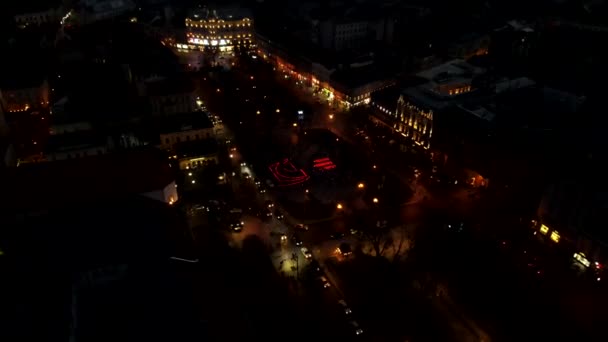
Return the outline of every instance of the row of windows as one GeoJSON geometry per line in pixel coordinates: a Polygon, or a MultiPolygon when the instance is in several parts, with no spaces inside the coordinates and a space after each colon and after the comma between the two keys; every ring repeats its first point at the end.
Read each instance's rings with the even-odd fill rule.
{"type": "MultiPolygon", "coordinates": [[[[98,155],[101,155],[105,153],[102,149],[98,149],[95,153],[90,153],[87,151],[83,151],[82,153],[78,152],[74,153],[75,154],[69,153],[64,157],[67,159],[77,159],[83,157],[98,155]]],[[[57,158],[58,154],[52,154],[50,157],[51,161],[64,159],[62,158],[57,158]]]]}
{"type": "MultiPolygon", "coordinates": [[[[196,134],[190,135],[186,135],[184,141],[199,140],[200,140],[202,136],[197,133],[196,134]]],[[[174,137],[173,142],[174,143],[181,143],[182,141],[181,136],[176,136],[178,137],[174,137]]],[[[168,138],[165,138],[165,145],[170,145],[172,142],[170,137],[166,137],[168,138]]],[[[211,135],[209,132],[205,133],[205,138],[207,139],[211,137],[211,135]]]]}
{"type": "Polygon", "coordinates": [[[23,16],[17,16],[15,19],[17,23],[39,22],[46,22],[50,21],[51,17],[47,14],[43,14],[39,15],[34,15],[25,17],[23,16]]]}
{"type": "Polygon", "coordinates": [[[252,25],[249,23],[238,24],[232,25],[234,24],[215,25],[211,25],[201,24],[191,23],[187,21],[186,24],[187,27],[205,28],[212,29],[223,29],[237,27],[235,28],[245,27],[249,27],[252,25]]]}

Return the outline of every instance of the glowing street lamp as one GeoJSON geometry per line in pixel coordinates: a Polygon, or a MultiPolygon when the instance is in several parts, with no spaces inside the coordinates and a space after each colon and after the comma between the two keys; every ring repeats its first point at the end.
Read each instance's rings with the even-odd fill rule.
{"type": "Polygon", "coordinates": [[[373,203],[378,203],[379,202],[378,198],[375,198],[375,196],[372,200],[373,203]]]}
{"type": "Polygon", "coordinates": [[[309,190],[307,189],[305,189],[305,193],[309,193],[309,190]]]}
{"type": "Polygon", "coordinates": [[[197,182],[194,180],[192,180],[191,183],[194,184],[197,182]]]}
{"type": "Polygon", "coordinates": [[[294,122],[293,125],[293,127],[297,127],[298,126],[297,123],[294,122]]]}
{"type": "Polygon", "coordinates": [[[189,171],[188,176],[192,176],[192,172],[190,172],[189,171]]]}
{"type": "Polygon", "coordinates": [[[336,207],[337,207],[338,210],[342,210],[343,209],[343,205],[340,203],[338,203],[336,207]]]}
{"type": "Polygon", "coordinates": [[[256,112],[257,115],[261,114],[261,113],[258,109],[256,112]]]}
{"type": "Polygon", "coordinates": [[[276,111],[276,113],[280,113],[280,109],[277,108],[276,111]]]}
{"type": "Polygon", "coordinates": [[[365,187],[364,183],[358,183],[357,188],[362,189],[365,187]]]}
{"type": "Polygon", "coordinates": [[[230,154],[229,157],[232,158],[235,156],[232,154],[230,154]]]}
{"type": "Polygon", "coordinates": [[[329,114],[329,119],[332,120],[333,120],[334,116],[333,114],[329,114]]]}

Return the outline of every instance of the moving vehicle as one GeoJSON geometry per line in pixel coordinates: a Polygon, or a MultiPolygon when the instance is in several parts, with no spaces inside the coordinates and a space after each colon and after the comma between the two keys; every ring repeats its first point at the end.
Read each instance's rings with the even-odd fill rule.
{"type": "Polygon", "coordinates": [[[331,285],[327,278],[324,276],[320,276],[319,279],[321,282],[323,286],[323,288],[327,288],[331,287],[331,285]]]}
{"type": "Polygon", "coordinates": [[[346,315],[350,315],[352,312],[352,311],[349,307],[344,299],[342,299],[338,301],[338,303],[341,307],[346,315]]]}
{"type": "Polygon", "coordinates": [[[298,235],[294,235],[293,238],[293,240],[296,246],[301,246],[303,243],[301,239],[300,239],[298,235]]]}
{"type": "Polygon", "coordinates": [[[270,209],[271,208],[275,207],[274,206],[274,203],[270,200],[266,200],[265,202],[265,206],[270,209]]]}
{"type": "Polygon", "coordinates": [[[363,331],[359,325],[355,320],[351,320],[349,323],[353,329],[356,335],[360,335],[363,334],[363,331]]]}
{"type": "Polygon", "coordinates": [[[295,228],[299,230],[303,230],[308,231],[309,228],[308,225],[302,224],[297,224],[296,223],[295,228]]]}
{"type": "Polygon", "coordinates": [[[276,210],[274,214],[277,219],[280,220],[284,219],[284,215],[278,210],[276,210]]]}

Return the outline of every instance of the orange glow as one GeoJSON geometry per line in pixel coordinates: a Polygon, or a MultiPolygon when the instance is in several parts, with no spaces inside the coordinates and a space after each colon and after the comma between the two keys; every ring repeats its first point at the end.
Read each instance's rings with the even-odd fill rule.
{"type": "Polygon", "coordinates": [[[343,208],[343,205],[340,203],[337,204],[337,209],[340,210],[344,209],[343,208]]]}
{"type": "Polygon", "coordinates": [[[360,183],[356,186],[360,189],[363,189],[365,187],[364,183],[360,183]]]}

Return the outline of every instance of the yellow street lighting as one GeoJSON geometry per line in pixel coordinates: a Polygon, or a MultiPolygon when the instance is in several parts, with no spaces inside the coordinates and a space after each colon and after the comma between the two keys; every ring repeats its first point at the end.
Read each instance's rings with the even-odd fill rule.
{"type": "Polygon", "coordinates": [[[194,180],[192,180],[191,183],[194,184],[197,182],[194,180]]]}
{"type": "Polygon", "coordinates": [[[334,116],[333,114],[329,114],[329,119],[332,120],[333,120],[334,116]]]}
{"type": "Polygon", "coordinates": [[[305,189],[305,193],[309,193],[309,190],[307,189],[305,189]]]}
{"type": "Polygon", "coordinates": [[[256,112],[257,116],[258,115],[261,113],[258,109],[256,112]]]}
{"type": "Polygon", "coordinates": [[[344,209],[343,208],[343,205],[340,203],[337,204],[337,209],[340,210],[344,209]]]}
{"type": "Polygon", "coordinates": [[[293,127],[297,127],[298,126],[297,123],[293,123],[293,127]]]}
{"type": "Polygon", "coordinates": [[[188,176],[192,176],[192,172],[190,172],[189,171],[188,176]]]}
{"type": "Polygon", "coordinates": [[[276,111],[276,113],[280,113],[280,109],[277,108],[276,111]]]}
{"type": "Polygon", "coordinates": [[[373,203],[378,203],[379,199],[378,201],[378,198],[374,198],[372,199],[373,203]]]}
{"type": "Polygon", "coordinates": [[[232,158],[235,156],[232,154],[230,154],[229,157],[232,158]]]}
{"type": "Polygon", "coordinates": [[[365,187],[364,183],[358,183],[357,188],[362,189],[365,187]]]}

